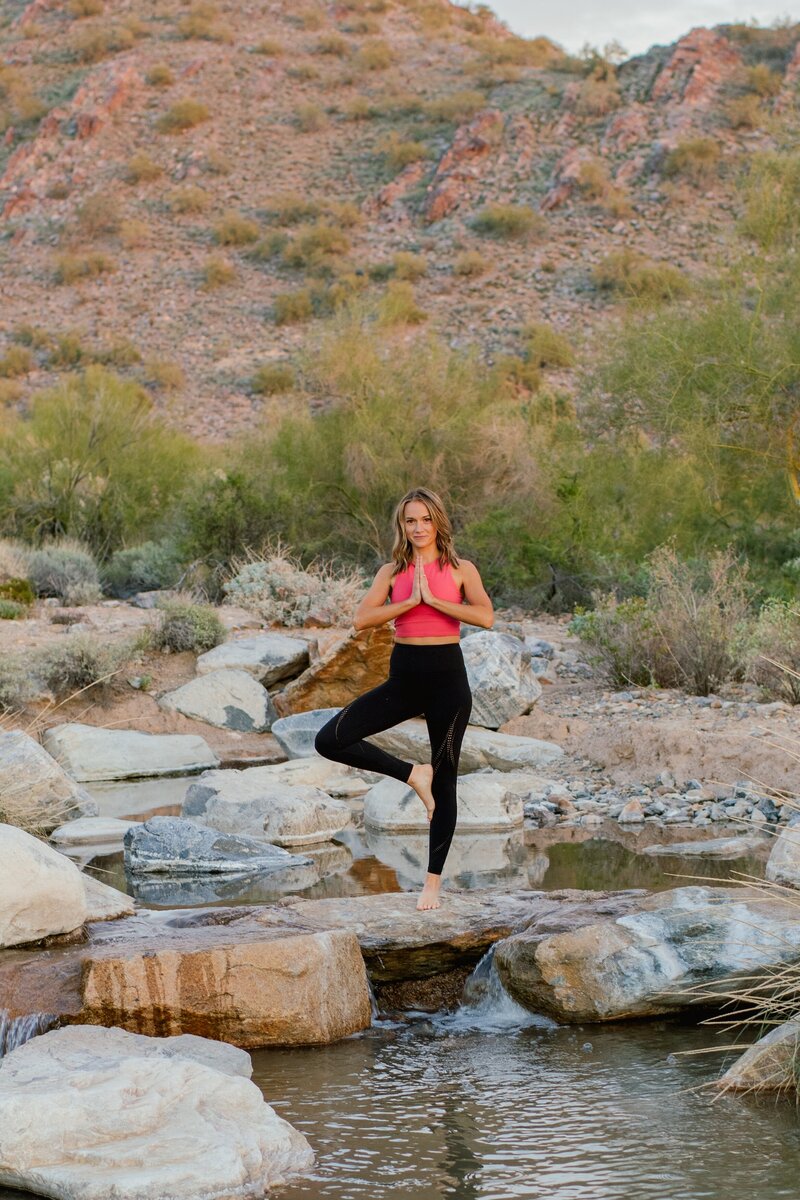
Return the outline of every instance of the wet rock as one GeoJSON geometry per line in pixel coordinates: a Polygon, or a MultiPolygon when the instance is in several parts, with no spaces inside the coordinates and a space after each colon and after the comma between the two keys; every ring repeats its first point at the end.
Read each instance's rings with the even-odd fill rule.
{"type": "Polygon", "coordinates": [[[221,832],[265,839],[280,846],[300,845],[328,840],[350,823],[350,808],[344,801],[334,799],[318,788],[307,786],[291,786],[277,782],[273,775],[261,768],[251,768],[245,771],[225,770],[204,773],[197,782],[190,785],[182,809],[181,816],[195,819],[221,832]]]}
{"type": "MultiPolygon", "coordinates": [[[[563,757],[563,750],[554,743],[532,738],[511,735],[469,725],[463,739],[459,765],[460,772],[466,774],[488,766],[503,771],[516,771],[524,768],[537,769],[563,757]]],[[[371,736],[368,740],[403,758],[417,762],[430,762],[430,744],[424,719],[413,719],[401,723],[390,730],[371,736]]]]}
{"type": "Polygon", "coordinates": [[[83,879],[76,865],[50,846],[22,830],[10,825],[0,824],[0,947],[7,947],[39,940],[51,935],[70,932],[82,926],[89,915],[83,879]]]}
{"type": "Polygon", "coordinates": [[[72,849],[80,849],[86,847],[102,846],[111,852],[116,848],[121,848],[125,834],[137,822],[110,817],[84,817],[66,823],[53,831],[50,836],[50,841],[64,852],[68,853],[72,849]]]}
{"type": "Polygon", "coordinates": [[[59,948],[57,971],[50,956],[8,949],[0,958],[0,992],[10,1017],[37,1011],[53,1013],[64,1023],[113,1025],[158,1037],[188,1032],[245,1047],[326,1044],[368,1027],[371,1019],[367,980],[356,936],[345,928],[323,931],[278,905],[254,907],[218,908],[143,913],[116,921],[87,924],[87,939],[59,948]]]}
{"type": "MultiPolygon", "coordinates": [[[[470,890],[498,886],[508,889],[534,886],[541,881],[530,876],[531,857],[521,852],[519,839],[508,832],[459,832],[457,828],[442,872],[444,884],[470,890]]],[[[429,835],[427,830],[416,833],[385,832],[366,825],[364,832],[364,843],[371,853],[396,874],[397,882],[405,889],[418,889],[425,880],[429,855],[429,835]]]]}
{"type": "Polygon", "coordinates": [[[83,873],[81,877],[84,887],[87,906],[87,922],[105,921],[131,915],[134,911],[134,904],[131,897],[87,874],[83,873]]]}
{"type": "MultiPolygon", "coordinates": [[[[459,777],[458,783],[458,815],[457,828],[463,832],[479,830],[494,831],[520,826],[524,820],[523,802],[519,794],[510,789],[501,772],[479,772],[459,777]]],[[[409,786],[387,776],[373,787],[364,797],[364,821],[373,828],[398,832],[425,830],[429,825],[425,809],[418,795],[409,786]]]]}
{"type": "Polygon", "coordinates": [[[275,633],[264,633],[256,636],[237,638],[217,646],[198,657],[196,667],[198,675],[203,675],[223,669],[233,669],[247,672],[265,687],[279,681],[296,675],[308,666],[309,660],[308,643],[303,639],[275,633]]]}
{"type": "Polygon", "coordinates": [[[785,1092],[796,1095],[798,1090],[797,1068],[798,1054],[800,1050],[800,1019],[793,1019],[773,1029],[745,1051],[717,1082],[716,1086],[722,1090],[772,1091],[785,1092]]]}
{"type": "Polygon", "coordinates": [[[766,839],[758,835],[745,835],[737,837],[707,839],[693,842],[682,842],[648,846],[642,849],[641,853],[651,856],[675,855],[719,859],[733,859],[745,856],[764,848],[766,839]]]}
{"type": "Polygon", "coordinates": [[[280,717],[327,707],[342,707],[355,697],[384,681],[388,674],[389,659],[393,642],[393,634],[387,625],[359,631],[351,630],[324,653],[302,674],[273,696],[275,708],[280,717]]]}
{"type": "Polygon", "coordinates": [[[800,888],[800,820],[795,816],[790,823],[783,828],[774,843],[765,869],[766,879],[800,888]]]}
{"type": "Polygon", "coordinates": [[[97,807],[89,795],[37,741],[21,730],[0,731],[0,811],[9,817],[18,809],[25,814],[26,823],[47,832],[71,818],[97,812],[97,807]]]}
{"type": "Polygon", "coordinates": [[[279,847],[250,838],[219,832],[185,819],[163,816],[156,816],[142,824],[134,824],[125,835],[124,844],[126,866],[133,873],[154,872],[176,874],[279,872],[285,868],[311,865],[309,860],[289,853],[279,847]]]}
{"type": "Polygon", "coordinates": [[[473,697],[473,704],[470,718],[471,724],[494,729],[515,717],[529,712],[541,694],[541,687],[531,666],[531,656],[523,641],[510,635],[486,630],[463,637],[461,646],[473,697]]]}
{"type": "Polygon", "coordinates": [[[46,731],[43,738],[45,748],[73,778],[82,781],[107,780],[186,774],[217,766],[219,761],[203,739],[195,735],[158,735],[123,729],[109,729],[74,723],[57,725],[46,731]]]}
{"type": "Polygon", "coordinates": [[[533,928],[505,940],[496,947],[495,960],[502,981],[514,999],[529,1008],[567,1022],[604,1021],[680,1011],[696,1004],[719,1006],[741,978],[756,979],[771,972],[777,965],[800,961],[800,931],[794,906],[736,888],[686,887],[655,894],[640,900],[628,914],[555,935],[546,935],[542,928],[533,928]]]}
{"type": "Polygon", "coordinates": [[[116,1028],[58,1028],[26,1042],[0,1062],[0,1125],[2,1129],[2,1183],[69,1200],[107,1200],[112,1195],[148,1200],[213,1200],[217,1197],[254,1196],[310,1168],[314,1156],[304,1136],[273,1112],[234,1050],[200,1038],[145,1038],[116,1028]]]}
{"type": "Polygon", "coordinates": [[[184,715],[219,727],[240,732],[262,732],[269,729],[275,717],[275,712],[269,695],[263,686],[248,673],[240,670],[222,669],[199,676],[173,691],[161,697],[158,703],[163,708],[180,712],[184,715]]]}
{"type": "Polygon", "coordinates": [[[301,758],[308,759],[316,755],[314,743],[317,732],[341,709],[337,706],[332,708],[315,709],[298,712],[278,719],[272,723],[271,732],[290,759],[301,758]]]}

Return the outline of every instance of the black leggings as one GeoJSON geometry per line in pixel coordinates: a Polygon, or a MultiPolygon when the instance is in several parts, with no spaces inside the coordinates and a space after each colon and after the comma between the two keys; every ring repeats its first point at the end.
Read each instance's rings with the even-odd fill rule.
{"type": "Polygon", "coordinates": [[[409,718],[425,715],[431,747],[431,763],[434,769],[432,786],[435,808],[430,824],[428,873],[441,875],[457,820],[457,773],[461,745],[472,707],[472,698],[460,643],[405,644],[396,643],[391,652],[388,680],[349,703],[329,720],[316,735],[315,748],[319,754],[329,759],[390,776],[406,783],[414,764],[403,760],[361,739],[392,727],[409,718]]]}

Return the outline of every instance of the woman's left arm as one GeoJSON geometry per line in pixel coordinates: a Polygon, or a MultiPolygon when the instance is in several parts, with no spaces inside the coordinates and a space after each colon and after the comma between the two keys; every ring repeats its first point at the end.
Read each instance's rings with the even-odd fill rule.
{"type": "MultiPolygon", "coordinates": [[[[449,616],[453,616],[466,623],[488,629],[492,627],[494,620],[494,613],[491,600],[484,588],[480,575],[474,564],[461,558],[459,564],[462,573],[465,601],[457,603],[441,599],[433,594],[428,586],[422,597],[424,602],[449,616]]],[[[424,571],[421,579],[424,580],[424,571]]]]}

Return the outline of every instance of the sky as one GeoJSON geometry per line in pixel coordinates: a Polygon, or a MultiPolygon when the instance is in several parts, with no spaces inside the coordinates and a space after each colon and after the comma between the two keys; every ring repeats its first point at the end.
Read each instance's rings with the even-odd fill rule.
{"type": "Polygon", "coordinates": [[[542,0],[489,0],[490,5],[514,32],[526,36],[547,36],[571,52],[578,52],[586,42],[601,48],[613,39],[619,41],[631,55],[641,53],[654,44],[672,42],[695,26],[749,21],[752,17],[764,26],[777,19],[788,17],[800,22],[800,3],[796,0],[675,0],[659,3],[648,0],[562,0],[556,4],[542,0]]]}

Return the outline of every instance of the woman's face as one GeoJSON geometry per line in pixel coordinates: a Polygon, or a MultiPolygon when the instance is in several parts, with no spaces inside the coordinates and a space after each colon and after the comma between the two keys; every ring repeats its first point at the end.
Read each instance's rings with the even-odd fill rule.
{"type": "Polygon", "coordinates": [[[422,501],[413,500],[407,502],[404,508],[404,514],[403,523],[407,539],[414,550],[422,551],[436,544],[436,528],[427,507],[422,501]]]}

